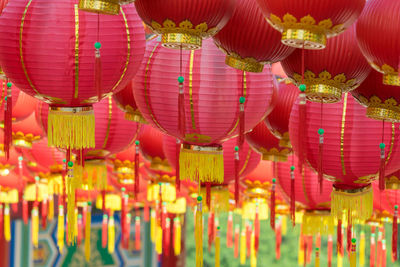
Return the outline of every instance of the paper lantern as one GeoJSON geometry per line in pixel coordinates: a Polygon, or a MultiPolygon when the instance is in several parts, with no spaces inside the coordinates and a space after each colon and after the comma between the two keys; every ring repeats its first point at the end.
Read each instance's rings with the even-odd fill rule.
{"type": "Polygon", "coordinates": [[[321,170],[325,178],[334,182],[332,197],[331,211],[336,218],[341,219],[343,215],[349,215],[349,220],[358,219],[362,221],[368,219],[372,214],[372,191],[370,183],[377,178],[377,174],[381,166],[381,157],[382,143],[387,144],[387,148],[383,150],[386,175],[399,169],[398,159],[400,155],[397,146],[400,133],[395,125],[391,123],[382,123],[365,117],[365,109],[357,103],[351,96],[346,93],[341,103],[325,105],[325,111],[321,119],[320,104],[308,102],[306,108],[306,121],[299,122],[299,106],[297,102],[292,111],[289,126],[289,131],[294,151],[297,153],[299,146],[298,131],[300,123],[306,128],[305,135],[301,141],[305,151],[304,157],[313,168],[317,169],[320,156],[324,163],[321,170]],[[319,144],[318,131],[321,127],[324,131],[324,147],[321,155],[318,148],[319,144]]]}
{"type": "Polygon", "coordinates": [[[289,0],[257,0],[264,15],[268,22],[276,29],[282,32],[282,42],[287,45],[307,49],[320,49],[325,48],[327,38],[340,34],[354,22],[360,14],[365,4],[364,0],[355,0],[347,1],[343,0],[337,1],[326,1],[322,2],[317,0],[302,0],[294,2],[289,0]]]}
{"type": "Polygon", "coordinates": [[[47,0],[32,1],[24,0],[19,0],[11,2],[2,14],[0,21],[1,35],[0,33],[1,46],[0,61],[4,71],[9,79],[20,89],[26,93],[50,104],[48,135],[49,144],[64,148],[79,149],[95,147],[94,130],[94,115],[92,105],[107,96],[122,89],[134,76],[142,60],[145,43],[143,26],[133,7],[126,6],[122,8],[121,14],[117,16],[107,16],[81,12],[78,8],[78,0],[63,0],[55,2],[47,0]],[[97,29],[98,22],[101,28],[99,34],[91,29],[97,29]],[[97,43],[95,49],[93,45],[100,39],[102,44],[97,43]]]}
{"type": "Polygon", "coordinates": [[[14,124],[12,131],[12,142],[14,146],[24,148],[31,148],[33,143],[39,141],[45,134],[39,124],[37,123],[36,118],[33,112],[29,117],[21,121],[14,124]]]}
{"type": "Polygon", "coordinates": [[[162,42],[165,47],[173,48],[192,49],[199,49],[202,45],[202,39],[210,37],[214,35],[223,28],[235,10],[235,0],[199,0],[189,2],[185,0],[157,0],[153,1],[141,0],[137,0],[135,4],[136,9],[145,24],[154,32],[158,34],[162,34],[162,42]]]}
{"type": "Polygon", "coordinates": [[[284,60],[281,63],[287,75],[294,81],[296,85],[305,84],[307,88],[305,92],[308,100],[315,102],[320,102],[329,103],[341,101],[342,92],[346,92],[354,89],[362,83],[370,71],[370,69],[357,44],[355,25],[340,35],[327,40],[327,49],[315,51],[309,50],[297,50],[284,60]],[[304,70],[304,75],[301,74],[304,70]]]}
{"type": "Polygon", "coordinates": [[[145,120],[137,107],[134,97],[133,92],[133,88],[134,84],[131,80],[128,84],[124,89],[119,92],[115,93],[113,96],[118,106],[121,110],[125,112],[125,119],[135,121],[141,123],[146,123],[146,120],[145,120]]]}
{"type": "Polygon", "coordinates": [[[280,61],[288,56],[295,49],[283,45],[280,41],[280,34],[270,26],[264,18],[262,13],[255,0],[238,0],[237,7],[233,15],[229,21],[219,33],[213,37],[216,44],[226,55],[226,64],[240,70],[252,72],[261,72],[263,68],[264,64],[269,64],[280,61]]]}
{"type": "Polygon", "coordinates": [[[383,74],[383,83],[389,85],[400,86],[400,81],[398,69],[400,62],[399,55],[400,57],[400,40],[398,36],[398,32],[400,28],[400,18],[398,17],[400,5],[399,1],[382,0],[375,0],[371,1],[367,1],[360,17],[357,23],[357,37],[360,49],[372,67],[383,74]]]}
{"type": "Polygon", "coordinates": [[[374,119],[387,121],[394,122],[400,122],[400,95],[397,86],[383,84],[381,74],[373,70],[372,70],[364,82],[356,89],[351,92],[353,96],[357,99],[359,103],[367,107],[367,117],[374,119]]]}
{"type": "Polygon", "coordinates": [[[299,94],[299,89],[287,80],[284,80],[279,83],[278,90],[277,98],[274,102],[275,104],[274,108],[270,114],[266,117],[265,122],[268,128],[272,134],[276,136],[279,140],[279,146],[286,148],[291,148],[289,136],[289,120],[291,111],[294,104],[299,94]]]}
{"type": "Polygon", "coordinates": [[[213,45],[212,41],[208,40],[203,43],[203,49],[194,51],[182,51],[183,72],[182,76],[185,81],[182,85],[183,92],[181,97],[177,88],[177,78],[175,73],[179,73],[179,60],[179,51],[162,48],[159,42],[155,41],[148,44],[145,58],[145,63],[135,78],[135,86],[134,93],[137,104],[142,114],[149,123],[164,132],[181,140],[183,145],[180,155],[180,176],[202,182],[223,182],[223,159],[221,142],[241,132],[246,132],[253,128],[270,110],[270,102],[273,94],[274,80],[268,67],[261,74],[246,73],[230,68],[224,64],[224,55],[213,45]],[[177,103],[179,98],[184,104],[184,112],[179,111],[177,103]],[[243,119],[239,122],[240,105],[243,106],[243,119]],[[246,101],[241,105],[239,101],[246,101]]]}

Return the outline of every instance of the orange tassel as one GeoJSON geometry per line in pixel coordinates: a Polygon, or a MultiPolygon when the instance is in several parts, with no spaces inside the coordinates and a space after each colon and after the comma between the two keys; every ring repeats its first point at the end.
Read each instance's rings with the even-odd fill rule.
{"type": "MultiPolygon", "coordinates": [[[[107,247],[107,235],[108,227],[107,229],[108,223],[108,216],[107,214],[103,214],[102,229],[102,247],[105,248],[107,247]]],[[[104,204],[103,205],[104,207],[104,204]]]]}
{"type": "Polygon", "coordinates": [[[240,228],[238,224],[235,225],[235,229],[234,246],[234,258],[238,258],[239,256],[239,244],[240,232],[240,228]]]}
{"type": "Polygon", "coordinates": [[[395,205],[394,210],[393,222],[392,227],[392,257],[393,261],[396,261],[398,257],[397,245],[398,239],[398,225],[397,221],[398,217],[398,207],[399,206],[395,205]]]}
{"type": "Polygon", "coordinates": [[[259,245],[260,226],[259,217],[259,207],[257,202],[256,205],[256,209],[254,225],[254,247],[256,255],[258,253],[259,245]]]}
{"type": "MultiPolygon", "coordinates": [[[[135,218],[135,250],[140,250],[141,248],[141,234],[140,236],[141,226],[140,218],[141,217],[137,216],[135,218]]],[[[129,226],[128,227],[129,229],[129,226]]]]}
{"type": "Polygon", "coordinates": [[[375,246],[375,233],[371,233],[370,251],[370,267],[374,267],[375,265],[375,252],[376,254],[375,249],[376,251],[375,246]]]}
{"type": "Polygon", "coordinates": [[[230,248],[233,246],[233,216],[232,211],[229,211],[228,217],[227,228],[227,239],[226,244],[227,242],[227,247],[230,248]]]}
{"type": "Polygon", "coordinates": [[[275,238],[276,244],[275,249],[276,255],[276,259],[279,260],[281,256],[281,249],[282,235],[281,231],[282,225],[282,221],[280,221],[277,226],[275,230],[275,238]]]}
{"type": "Polygon", "coordinates": [[[333,240],[331,235],[328,236],[327,253],[328,263],[328,267],[332,267],[332,263],[333,247],[333,240]]]}

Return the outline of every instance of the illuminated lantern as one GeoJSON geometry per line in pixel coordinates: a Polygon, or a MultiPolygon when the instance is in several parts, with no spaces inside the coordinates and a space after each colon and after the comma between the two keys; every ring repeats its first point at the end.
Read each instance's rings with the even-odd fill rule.
{"type": "Polygon", "coordinates": [[[250,132],[246,134],[246,140],[253,149],[262,155],[262,160],[279,161],[286,161],[288,156],[291,152],[291,149],[287,147],[280,147],[280,140],[275,136],[271,132],[264,121],[262,121],[250,132]]]}
{"type": "Polygon", "coordinates": [[[95,123],[92,105],[107,96],[122,89],[134,76],[142,61],[145,44],[144,30],[142,24],[133,7],[126,6],[122,8],[121,14],[117,16],[106,16],[82,12],[78,10],[77,0],[63,0],[55,2],[47,0],[31,1],[25,0],[12,1],[2,15],[0,21],[1,34],[0,35],[1,45],[0,61],[3,69],[9,79],[22,91],[50,104],[48,131],[49,144],[62,148],[78,149],[91,148],[95,147],[95,123]],[[101,29],[98,34],[90,29],[96,28],[99,22],[101,29]],[[95,43],[99,39],[103,43],[95,43]],[[40,12],[44,8],[47,12],[40,12]]]}
{"type": "Polygon", "coordinates": [[[277,100],[274,101],[275,105],[271,113],[266,117],[265,122],[268,128],[274,136],[275,135],[279,140],[279,146],[286,148],[291,148],[289,137],[289,120],[291,111],[294,104],[299,94],[299,89],[287,80],[285,80],[279,83],[277,100]]]}
{"type": "Polygon", "coordinates": [[[299,106],[297,102],[292,111],[289,126],[289,131],[294,151],[297,153],[300,144],[298,139],[293,137],[297,136],[300,122],[306,130],[304,139],[302,140],[305,151],[304,157],[314,169],[317,169],[318,163],[321,158],[324,163],[321,170],[325,179],[334,181],[332,196],[331,213],[340,220],[345,215],[351,224],[352,220],[357,219],[361,221],[367,220],[372,214],[372,191],[370,183],[377,178],[377,174],[380,169],[382,143],[387,144],[387,149],[383,151],[386,174],[394,173],[400,167],[398,163],[400,155],[398,145],[399,133],[394,124],[375,121],[365,117],[365,109],[357,103],[351,96],[346,93],[341,103],[325,105],[326,111],[321,118],[321,105],[316,103],[307,103],[306,121],[299,122],[299,106]],[[317,137],[319,128],[324,129],[324,146],[323,153],[319,154],[319,142],[317,137]]]}
{"type": "Polygon", "coordinates": [[[121,110],[125,112],[125,119],[134,121],[142,123],[146,123],[146,120],[145,120],[137,107],[134,97],[133,92],[133,83],[132,81],[128,83],[128,84],[124,89],[119,92],[115,93],[113,96],[118,106],[121,110]]]}
{"type": "Polygon", "coordinates": [[[39,125],[36,120],[35,114],[33,112],[29,117],[19,122],[14,123],[13,127],[12,132],[13,145],[17,147],[26,148],[31,148],[33,143],[39,141],[44,135],[43,129],[39,125]]]}
{"type": "Polygon", "coordinates": [[[264,15],[268,22],[276,29],[282,32],[282,42],[287,45],[307,49],[320,49],[325,48],[327,38],[340,34],[354,22],[360,14],[365,4],[364,0],[354,0],[348,1],[342,0],[331,2],[333,1],[303,0],[294,2],[290,0],[257,0],[264,15]]]}
{"type": "Polygon", "coordinates": [[[238,0],[236,9],[232,17],[222,30],[216,35],[213,38],[217,46],[227,55],[226,60],[226,64],[240,70],[252,72],[262,72],[264,64],[269,64],[280,61],[289,55],[294,49],[282,44],[280,40],[280,34],[270,26],[264,18],[262,13],[255,0],[238,0]]]}
{"type": "Polygon", "coordinates": [[[367,1],[362,13],[357,23],[357,37],[360,48],[366,58],[373,68],[382,73],[383,73],[383,83],[389,85],[400,86],[400,81],[398,69],[400,62],[399,55],[400,57],[400,40],[398,37],[398,33],[400,29],[400,19],[398,15],[398,11],[400,7],[400,3],[397,1],[383,0],[374,0],[372,1],[367,1]]]}
{"type": "Polygon", "coordinates": [[[228,138],[251,130],[270,110],[270,104],[274,90],[274,80],[268,67],[261,74],[247,73],[230,68],[224,64],[224,56],[214,45],[211,40],[204,41],[202,50],[182,51],[183,72],[182,77],[185,81],[182,86],[184,96],[182,100],[177,88],[177,78],[174,73],[179,73],[179,61],[174,59],[179,57],[179,51],[162,48],[159,42],[155,41],[148,44],[143,66],[135,78],[134,93],[137,105],[145,118],[150,124],[164,132],[181,140],[183,144],[180,154],[180,177],[188,178],[195,181],[223,183],[223,160],[221,143],[228,138]],[[183,113],[178,108],[178,99],[185,101],[183,113]],[[241,105],[243,109],[243,115],[240,109],[241,105]]]}
{"type": "Polygon", "coordinates": [[[393,122],[400,122],[400,95],[397,86],[383,84],[381,74],[373,70],[372,70],[365,81],[356,89],[351,92],[353,96],[357,99],[359,103],[367,107],[367,112],[366,114],[369,118],[393,122]]]}
{"type": "Polygon", "coordinates": [[[199,49],[202,45],[202,39],[210,37],[214,35],[225,26],[235,9],[235,0],[199,0],[189,2],[185,0],[157,0],[153,1],[139,0],[135,2],[136,10],[143,21],[152,31],[158,34],[162,34],[162,42],[165,47],[173,48],[192,49],[199,49]]]}
{"type": "Polygon", "coordinates": [[[360,85],[367,76],[370,71],[369,67],[359,48],[357,43],[355,26],[352,26],[342,34],[327,41],[327,48],[323,50],[297,50],[284,60],[281,63],[285,72],[297,85],[304,84],[307,86],[305,92],[308,100],[315,102],[320,102],[329,103],[341,101],[342,92],[346,92],[354,89],[360,85]]]}

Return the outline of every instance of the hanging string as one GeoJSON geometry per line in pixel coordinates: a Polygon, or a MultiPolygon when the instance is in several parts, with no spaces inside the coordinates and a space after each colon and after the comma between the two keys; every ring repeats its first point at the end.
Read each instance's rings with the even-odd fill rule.
{"type": "Polygon", "coordinates": [[[240,149],[241,149],[244,142],[244,134],[245,128],[244,130],[245,124],[245,108],[244,110],[245,101],[244,90],[246,75],[245,71],[243,71],[242,74],[241,84],[241,88],[239,100],[239,136],[237,144],[239,148],[240,149]]]}
{"type": "Polygon", "coordinates": [[[398,205],[395,205],[394,208],[394,212],[392,230],[392,257],[393,261],[396,261],[398,257],[397,247],[398,233],[398,221],[397,223],[398,217],[398,205]]]}
{"type": "Polygon", "coordinates": [[[304,142],[306,126],[306,95],[305,90],[306,92],[306,86],[304,83],[304,77],[305,65],[304,60],[305,62],[304,55],[304,43],[303,45],[301,59],[301,73],[302,77],[301,79],[301,83],[299,87],[300,92],[299,97],[299,123],[298,144],[299,149],[298,153],[298,157],[299,161],[298,163],[299,171],[301,172],[304,160],[305,154],[305,147],[304,142]]]}
{"type": "Polygon", "coordinates": [[[291,215],[292,225],[295,226],[295,177],[294,173],[295,167],[293,164],[290,168],[291,186],[290,203],[290,209],[291,215]]]}
{"type": "Polygon", "coordinates": [[[135,156],[134,161],[135,159],[135,164],[134,168],[135,174],[134,173],[135,182],[134,186],[135,200],[137,200],[140,188],[140,184],[139,169],[139,148],[140,142],[141,141],[137,140],[135,142],[135,156]]]}
{"type": "Polygon", "coordinates": [[[101,100],[102,74],[102,67],[100,51],[101,45],[99,38],[100,30],[100,15],[98,12],[97,17],[97,36],[96,40],[97,40],[94,45],[95,49],[95,86],[99,102],[101,100]]]}
{"type": "Polygon", "coordinates": [[[318,168],[318,178],[319,188],[320,194],[322,194],[323,182],[323,150],[324,136],[323,121],[323,100],[321,97],[321,105],[320,110],[321,108],[320,117],[320,127],[322,127],[318,129],[319,139],[319,146],[318,151],[319,149],[318,168]]]}
{"type": "Polygon", "coordinates": [[[384,136],[385,122],[383,119],[382,124],[382,141],[379,145],[380,151],[380,160],[379,177],[379,188],[381,191],[385,189],[385,149],[384,136]]]}
{"type": "Polygon", "coordinates": [[[235,155],[234,153],[235,159],[233,160],[235,160],[234,164],[235,168],[235,204],[237,209],[239,206],[239,171],[239,146],[235,146],[234,151],[235,149],[235,155]]]}

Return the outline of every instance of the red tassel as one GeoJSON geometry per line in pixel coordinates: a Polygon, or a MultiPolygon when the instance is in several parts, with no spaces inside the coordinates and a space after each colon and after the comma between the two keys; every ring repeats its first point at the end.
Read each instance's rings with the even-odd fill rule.
{"type": "Polygon", "coordinates": [[[252,230],[252,226],[249,224],[247,224],[246,227],[246,242],[247,254],[247,258],[249,258],[251,254],[251,240],[252,230]]]}
{"type": "Polygon", "coordinates": [[[238,258],[239,256],[239,244],[240,232],[239,225],[235,225],[235,229],[234,246],[234,258],[238,258]]]}
{"type": "Polygon", "coordinates": [[[291,189],[290,202],[290,206],[291,216],[293,227],[295,224],[295,180],[294,171],[295,167],[293,166],[291,166],[291,173],[290,171],[291,179],[291,189]]]}
{"type": "Polygon", "coordinates": [[[311,263],[312,254],[313,248],[313,238],[312,236],[308,236],[306,237],[307,245],[307,264],[311,263]]]}
{"type": "Polygon", "coordinates": [[[106,212],[106,192],[104,188],[101,192],[102,194],[102,211],[104,215],[106,212]]]}
{"type": "Polygon", "coordinates": [[[237,208],[239,205],[239,171],[239,148],[237,145],[235,148],[235,183],[235,204],[237,208]]]}
{"type": "Polygon", "coordinates": [[[181,145],[181,141],[178,139],[176,139],[176,169],[175,167],[176,173],[176,181],[175,179],[176,188],[177,192],[180,192],[180,174],[179,161],[181,145]]]}
{"type": "Polygon", "coordinates": [[[272,180],[273,183],[271,189],[271,196],[270,213],[270,225],[273,230],[275,230],[275,198],[276,184],[276,180],[274,177],[272,180]]]}
{"type": "Polygon", "coordinates": [[[276,259],[279,260],[281,255],[281,246],[282,236],[281,232],[282,222],[280,221],[277,226],[275,230],[275,238],[276,244],[275,249],[276,255],[276,259]]]}
{"type": "Polygon", "coordinates": [[[135,183],[134,187],[135,191],[135,199],[137,199],[137,194],[138,196],[140,186],[139,169],[139,141],[137,140],[134,142],[136,143],[135,150],[135,183]]]}
{"type": "Polygon", "coordinates": [[[11,206],[13,213],[18,213],[18,203],[12,203],[11,206]]]}
{"type": "Polygon", "coordinates": [[[323,138],[324,140],[323,133],[323,129],[319,129],[319,145],[318,150],[319,148],[318,168],[318,179],[320,194],[322,194],[323,182],[323,138]]]}
{"type": "Polygon", "coordinates": [[[260,226],[259,217],[259,207],[257,202],[256,204],[256,209],[254,225],[254,236],[255,234],[254,242],[254,246],[256,254],[258,253],[259,245],[260,226]]]}
{"type": "Polygon", "coordinates": [[[125,228],[125,234],[124,247],[125,249],[129,249],[130,235],[130,229],[131,219],[131,215],[129,212],[126,217],[125,228]]]}
{"type": "Polygon", "coordinates": [[[42,208],[41,210],[42,222],[42,228],[45,229],[46,229],[47,221],[47,199],[44,199],[41,204],[42,208]]]}
{"type": "Polygon", "coordinates": [[[227,230],[227,239],[226,244],[227,242],[227,247],[230,248],[233,246],[233,215],[231,211],[230,210],[228,215],[227,230]]]}
{"type": "Polygon", "coordinates": [[[333,239],[331,235],[328,236],[327,250],[328,266],[328,267],[332,267],[332,263],[333,247],[333,239]]]}
{"type": "Polygon", "coordinates": [[[108,216],[107,214],[103,214],[102,229],[102,247],[105,248],[107,247],[107,232],[108,220],[108,216]]]}
{"type": "Polygon", "coordinates": [[[211,251],[212,241],[213,243],[214,229],[214,224],[215,222],[214,213],[210,212],[209,214],[208,221],[208,250],[211,251]]]}
{"type": "Polygon", "coordinates": [[[398,257],[397,247],[398,239],[398,227],[397,223],[398,215],[398,207],[399,206],[395,205],[395,209],[393,218],[392,231],[392,257],[393,261],[396,261],[398,257]]]}
{"type": "Polygon", "coordinates": [[[206,183],[206,204],[209,210],[210,212],[211,210],[211,183],[207,182],[206,183]]]}
{"type": "Polygon", "coordinates": [[[304,162],[305,154],[305,147],[304,143],[306,132],[305,134],[306,128],[306,119],[307,121],[306,114],[306,96],[304,92],[299,93],[299,117],[300,125],[301,125],[298,130],[298,148],[299,146],[298,153],[298,167],[301,171],[304,162]]]}
{"type": "Polygon", "coordinates": [[[77,224],[78,223],[77,243],[78,247],[81,243],[83,238],[83,222],[82,215],[80,214],[78,214],[78,220],[77,224]]]}
{"type": "Polygon", "coordinates": [[[122,197],[121,214],[121,218],[120,222],[121,228],[121,239],[124,241],[126,237],[125,238],[126,230],[125,232],[126,224],[127,208],[128,200],[125,196],[125,188],[122,188],[122,197]]]}
{"type": "Polygon", "coordinates": [[[0,204],[0,240],[3,240],[4,236],[4,223],[3,208],[4,205],[2,204],[0,204]]]}
{"type": "Polygon", "coordinates": [[[373,233],[371,234],[370,251],[370,267],[374,267],[375,265],[375,252],[376,254],[375,249],[376,251],[375,244],[375,233],[373,233]]]}
{"type": "Polygon", "coordinates": [[[337,229],[337,250],[339,254],[340,252],[341,254],[343,245],[342,240],[342,221],[340,220],[338,220],[337,229]]]}
{"type": "Polygon", "coordinates": [[[382,143],[380,145],[380,160],[379,177],[379,188],[380,190],[384,190],[385,188],[385,145],[386,144],[382,143]]]}
{"type": "MultiPolygon", "coordinates": [[[[239,130],[238,145],[239,149],[242,148],[243,142],[244,144],[245,120],[245,116],[244,107],[245,97],[241,96],[239,100],[240,104],[239,106],[240,110],[239,113],[239,130]]],[[[245,77],[245,72],[243,72],[243,80],[245,77]]]]}
{"type": "Polygon", "coordinates": [[[170,247],[171,233],[171,229],[170,218],[166,218],[166,224],[164,232],[165,233],[164,242],[165,248],[164,246],[163,251],[167,257],[168,256],[170,255],[170,247]]]}
{"type": "MultiPolygon", "coordinates": [[[[141,217],[137,216],[135,218],[135,250],[138,250],[138,252],[141,248],[141,239],[140,230],[141,232],[140,218],[141,217]]],[[[168,228],[167,226],[167,230],[168,232],[168,228]]]]}
{"type": "Polygon", "coordinates": [[[22,213],[24,224],[27,224],[28,222],[28,216],[29,218],[28,211],[28,201],[24,199],[23,198],[22,205],[22,213]]]}
{"type": "Polygon", "coordinates": [[[382,233],[379,229],[378,235],[377,246],[377,265],[380,266],[382,261],[382,233]]]}
{"type": "Polygon", "coordinates": [[[98,98],[98,101],[100,101],[102,97],[101,98],[102,79],[102,67],[100,51],[101,44],[98,42],[96,42],[95,45],[95,86],[98,98]]]}
{"type": "Polygon", "coordinates": [[[349,255],[350,255],[352,243],[352,226],[349,222],[347,225],[347,247],[346,249],[349,255]]]}
{"type": "Polygon", "coordinates": [[[4,149],[7,161],[9,158],[9,150],[11,145],[12,139],[12,101],[11,86],[12,86],[11,82],[7,82],[7,95],[5,99],[4,106],[4,149]]]}
{"type": "Polygon", "coordinates": [[[144,206],[144,220],[145,222],[149,222],[150,218],[150,210],[149,205],[147,201],[145,201],[144,206]]]}
{"type": "Polygon", "coordinates": [[[181,136],[185,136],[185,112],[184,93],[183,78],[181,75],[178,79],[179,85],[178,105],[178,123],[179,123],[178,127],[181,134],[181,136]]]}

